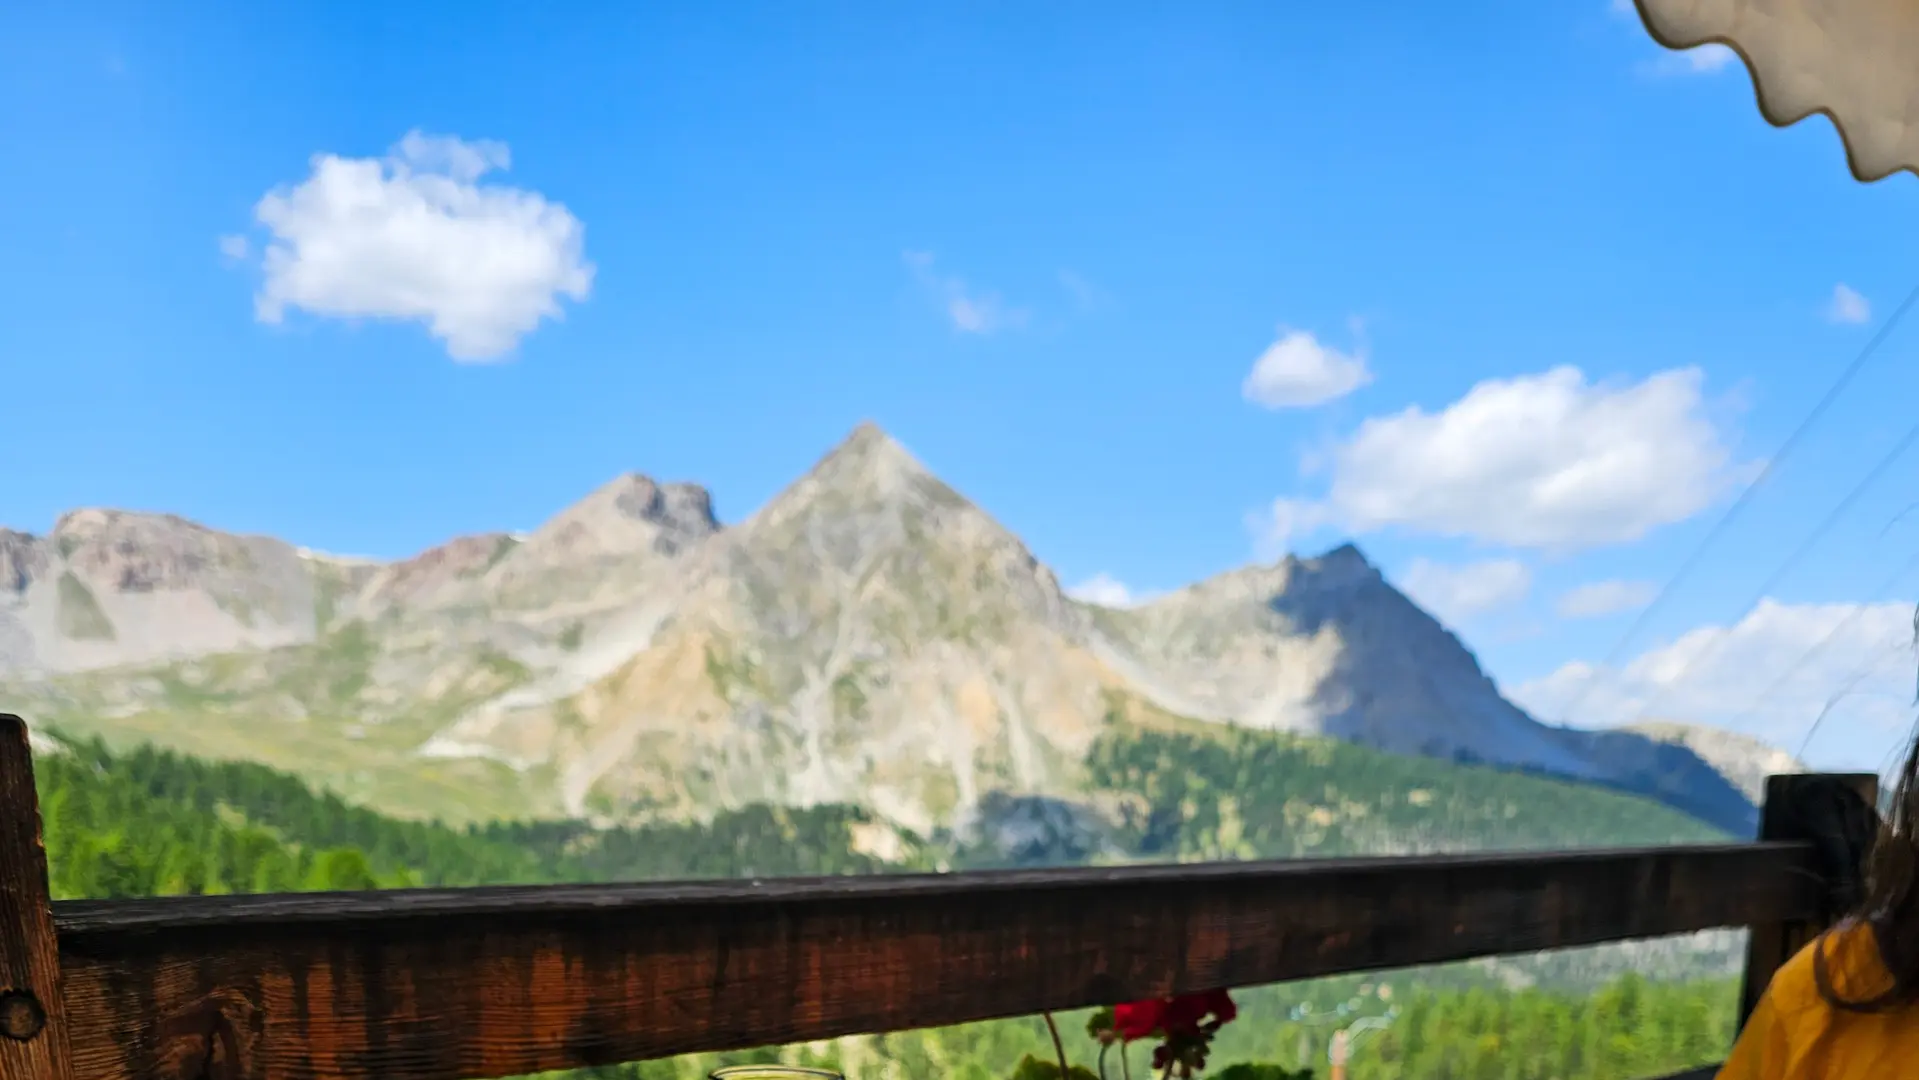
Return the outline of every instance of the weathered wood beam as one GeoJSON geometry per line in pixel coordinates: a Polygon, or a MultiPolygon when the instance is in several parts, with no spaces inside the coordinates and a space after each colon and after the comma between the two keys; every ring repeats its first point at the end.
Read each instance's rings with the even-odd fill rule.
{"type": "Polygon", "coordinates": [[[0,713],[0,1080],[72,1080],[55,926],[51,910],[47,868],[26,726],[18,716],[0,713]]]}
{"type": "Polygon", "coordinates": [[[459,1080],[1014,1016],[1215,986],[1239,986],[1803,918],[1821,902],[1805,844],[1752,844],[1682,848],[626,886],[515,888],[64,903],[54,905],[78,1080],[281,1080],[459,1080]]]}
{"type": "MultiPolygon", "coordinates": [[[[1871,817],[1879,802],[1879,777],[1875,774],[1782,774],[1767,777],[1758,839],[1773,842],[1810,842],[1824,838],[1831,859],[1841,850],[1856,845],[1862,857],[1876,838],[1877,822],[1871,817]],[[1849,814],[1842,804],[1848,797],[1857,801],[1849,814]],[[1833,834],[1822,838],[1814,834],[1822,829],[1833,834]],[[1848,829],[1857,830],[1861,835],[1847,836],[1848,829]]],[[[1822,861],[1813,868],[1822,881],[1819,907],[1801,918],[1758,921],[1751,927],[1737,1015],[1738,1025],[1743,1028],[1776,971],[1848,911],[1838,910],[1844,899],[1831,893],[1833,882],[1823,880],[1836,869],[1822,861]]],[[[1852,867],[1856,876],[1862,867],[1852,867]]]]}

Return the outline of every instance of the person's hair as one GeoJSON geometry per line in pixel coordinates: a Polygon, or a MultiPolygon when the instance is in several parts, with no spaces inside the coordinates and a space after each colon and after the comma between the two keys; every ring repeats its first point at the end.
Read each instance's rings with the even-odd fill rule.
{"type": "Polygon", "coordinates": [[[1885,989],[1862,999],[1844,999],[1834,989],[1827,955],[1828,937],[1822,934],[1813,947],[1814,974],[1819,994],[1830,1005],[1851,1011],[1874,1012],[1919,1002],[1919,738],[1916,734],[1898,774],[1888,806],[1879,816],[1876,834],[1865,862],[1861,897],[1841,926],[1870,932],[1890,980],[1885,989]]]}

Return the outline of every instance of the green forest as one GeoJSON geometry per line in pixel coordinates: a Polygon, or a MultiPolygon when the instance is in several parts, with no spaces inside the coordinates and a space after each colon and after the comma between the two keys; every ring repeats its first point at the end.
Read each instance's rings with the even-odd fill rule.
{"type": "MultiPolygon", "coordinates": [[[[854,832],[866,818],[856,807],[736,808],[701,823],[660,823],[607,830],[572,821],[459,827],[390,818],[260,765],[200,760],[148,747],[115,750],[91,740],[35,757],[53,892],[63,898],[808,874],[864,874],[993,861],[998,854],[915,837],[905,860],[886,863],[855,851],[854,832]]],[[[1177,859],[1337,853],[1375,848],[1394,831],[1450,846],[1522,846],[1707,839],[1714,833],[1653,804],[1570,784],[1363,752],[1354,757],[1322,741],[1244,734],[1223,741],[1139,732],[1105,738],[1089,760],[1098,787],[1129,796],[1105,857],[1177,859]]],[[[1711,1061],[1724,1054],[1732,1033],[1732,984],[1723,978],[1657,983],[1630,976],[1600,988],[1512,988],[1457,966],[1251,989],[1237,994],[1243,1012],[1219,1036],[1208,1072],[1217,1077],[1236,1064],[1323,1068],[1328,1037],[1341,1025],[1368,1016],[1392,1020],[1359,1044],[1349,1071],[1354,1080],[1400,1077],[1469,1080],[1632,1080],[1711,1061]]],[[[1023,1059],[1052,1060],[1051,1041],[1038,1017],[723,1055],[698,1055],[580,1072],[577,1080],[695,1080],[717,1064],[768,1059],[831,1064],[853,1080],[947,1077],[1012,1080],[1023,1059]]],[[[1074,1065],[1095,1068],[1099,1056],[1080,1015],[1060,1017],[1074,1065]]],[[[1116,1050],[1105,1061],[1108,1076],[1147,1075],[1148,1048],[1135,1045],[1123,1068],[1116,1050]]],[[[1278,1068],[1232,1070],[1240,1080],[1282,1080],[1278,1068]]]]}
{"type": "Polygon", "coordinates": [[[1086,762],[1093,789],[1120,798],[1119,846],[1133,856],[1158,860],[1276,858],[1446,850],[1560,849],[1593,846],[1723,842],[1725,833],[1664,804],[1595,787],[1494,768],[1386,753],[1339,740],[1220,726],[1205,733],[1165,733],[1113,724],[1095,743],[1086,762]]]}

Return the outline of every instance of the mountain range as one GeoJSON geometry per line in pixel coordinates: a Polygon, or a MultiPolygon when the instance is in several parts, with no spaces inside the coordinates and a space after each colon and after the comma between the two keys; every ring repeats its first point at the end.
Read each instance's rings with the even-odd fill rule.
{"type": "Polygon", "coordinates": [[[1083,790],[1088,747],[1116,722],[1190,734],[1234,726],[1330,737],[1388,752],[1502,766],[1643,794],[1741,836],[1754,828],[1752,773],[1768,750],[1678,729],[1592,731],[1545,726],[1505,699],[1462,642],[1393,586],[1354,545],[1229,572],[1125,610],[1075,601],[1014,534],[942,481],[881,429],[866,423],[750,518],[722,527],[704,488],[627,474],[529,532],[463,536],[393,563],[326,555],[274,538],[228,534],[172,515],[100,509],[70,511],[44,537],[0,529],[0,706],[81,735],[154,742],[204,756],[263,760],[390,811],[451,820],[566,815],[608,820],[695,817],[753,803],[855,803],[915,833],[960,828],[996,795],[1072,797],[1083,790]]]}

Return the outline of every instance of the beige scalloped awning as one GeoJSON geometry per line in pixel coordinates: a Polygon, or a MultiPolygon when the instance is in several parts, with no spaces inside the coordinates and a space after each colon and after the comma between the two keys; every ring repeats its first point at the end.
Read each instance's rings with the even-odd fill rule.
{"type": "Polygon", "coordinates": [[[1838,128],[1853,175],[1862,181],[1875,181],[1903,169],[1919,173],[1919,0],[1636,0],[1640,15],[1654,39],[1668,48],[1685,49],[1717,42],[1738,52],[1752,73],[1762,114],[1774,125],[1785,127],[1819,111],[1827,114],[1838,128]]]}

